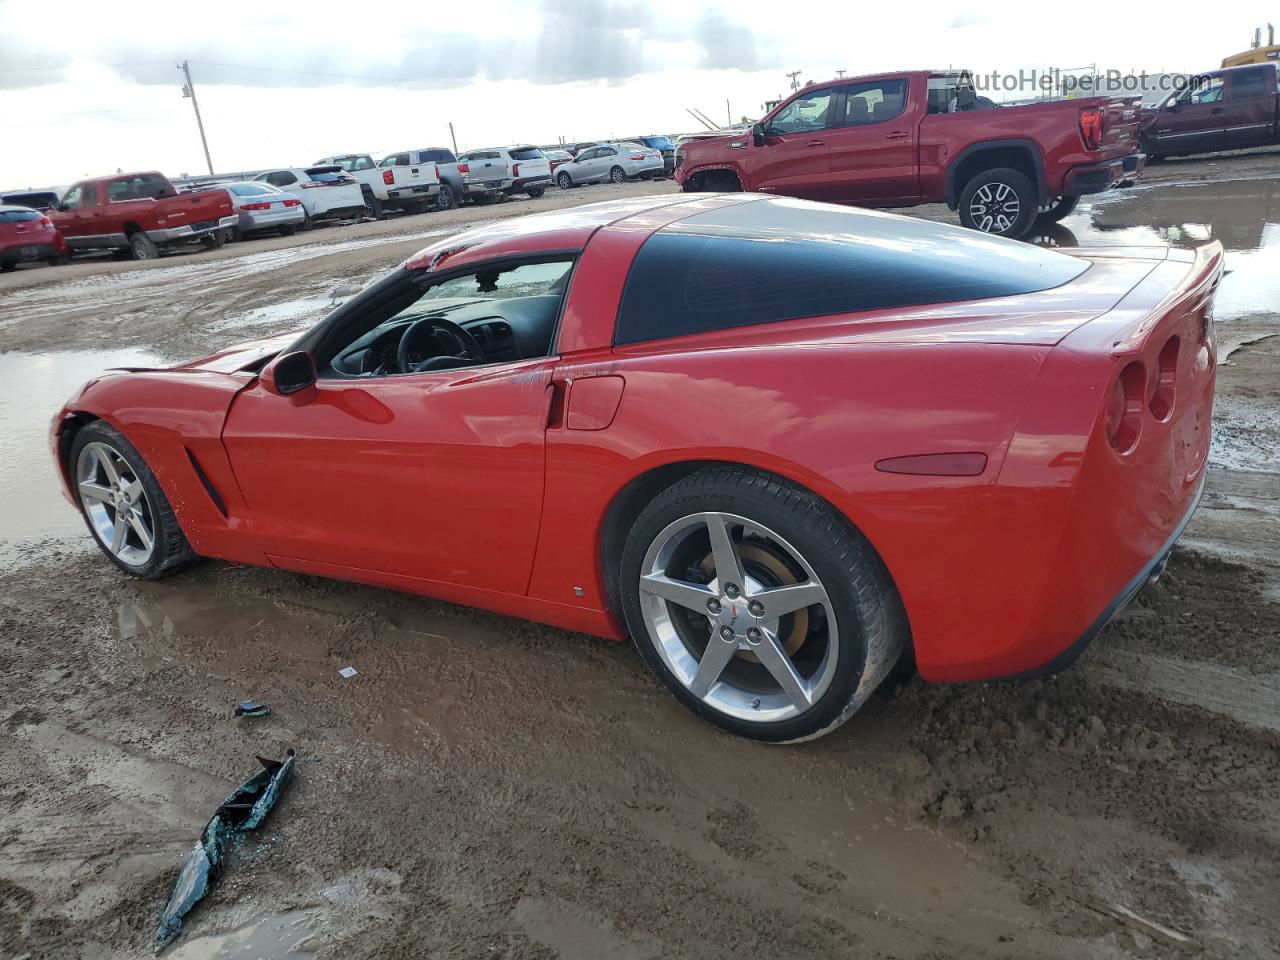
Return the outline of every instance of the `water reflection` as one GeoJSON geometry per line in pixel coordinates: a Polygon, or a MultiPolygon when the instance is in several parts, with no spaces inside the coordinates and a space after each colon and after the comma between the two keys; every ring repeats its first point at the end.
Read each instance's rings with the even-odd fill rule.
{"type": "Polygon", "coordinates": [[[1027,240],[1041,246],[1141,246],[1162,245],[1189,248],[1218,239],[1227,251],[1227,271],[1216,301],[1216,316],[1221,322],[1252,315],[1277,313],[1280,302],[1280,179],[1250,179],[1208,183],[1176,184],[1133,188],[1084,199],[1076,212],[1061,223],[1037,227],[1027,240]]]}

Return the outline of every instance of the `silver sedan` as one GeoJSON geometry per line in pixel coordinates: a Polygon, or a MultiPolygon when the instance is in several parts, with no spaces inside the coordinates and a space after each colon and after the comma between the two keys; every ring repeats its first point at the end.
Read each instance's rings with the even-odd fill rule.
{"type": "Polygon", "coordinates": [[[304,223],[306,216],[302,202],[295,196],[264,182],[238,182],[223,185],[230,195],[238,216],[237,233],[242,237],[252,233],[269,230],[276,230],[282,235],[290,235],[304,223]]]}
{"type": "Polygon", "coordinates": [[[582,149],[573,160],[556,167],[555,182],[564,190],[579,184],[606,181],[621,183],[627,180],[644,177],[656,178],[664,175],[664,162],[660,152],[648,147],[626,143],[605,143],[582,149]]]}

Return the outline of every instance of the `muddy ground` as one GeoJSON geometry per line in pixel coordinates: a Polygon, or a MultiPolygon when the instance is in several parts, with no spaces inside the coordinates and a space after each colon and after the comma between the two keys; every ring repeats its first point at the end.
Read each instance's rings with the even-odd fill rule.
{"type": "Polygon", "coordinates": [[[299,750],[297,779],[260,833],[236,851],[224,881],[193,915],[171,958],[585,958],[732,957],[983,958],[1280,957],[1280,420],[1280,312],[1276,297],[1280,181],[1245,180],[1280,171],[1280,155],[1267,153],[1154,166],[1149,190],[1085,205],[1063,225],[1074,242],[1195,242],[1207,234],[1227,238],[1229,268],[1217,311],[1223,359],[1208,494],[1168,569],[1066,674],[1036,682],[939,688],[914,680],[882,694],[838,733],[802,747],[768,747],[733,739],[686,715],[626,647],[432,601],[308,577],[210,562],[154,585],[126,581],[95,552],[72,510],[57,499],[42,445],[44,423],[73,385],[118,356],[185,357],[255,335],[287,330],[323,315],[333,283],[377,275],[423,244],[422,232],[652,188],[588,188],[535,201],[314,232],[142,265],[104,262],[22,272],[0,279],[0,727],[0,957],[143,958],[179,862],[217,804],[263,755],[299,750]],[[232,705],[250,695],[274,707],[267,720],[233,720],[232,705]]]}

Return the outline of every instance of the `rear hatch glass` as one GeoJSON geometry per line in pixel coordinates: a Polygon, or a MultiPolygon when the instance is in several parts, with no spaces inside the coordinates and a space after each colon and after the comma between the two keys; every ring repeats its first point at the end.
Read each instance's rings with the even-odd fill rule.
{"type": "Polygon", "coordinates": [[[43,215],[33,210],[0,210],[0,223],[15,223],[35,221],[43,215]]]}

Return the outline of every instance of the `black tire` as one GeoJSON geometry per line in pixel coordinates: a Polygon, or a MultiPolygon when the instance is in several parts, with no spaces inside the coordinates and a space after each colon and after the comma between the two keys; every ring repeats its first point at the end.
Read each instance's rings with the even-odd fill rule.
{"type": "Polygon", "coordinates": [[[442,184],[436,198],[436,211],[443,212],[454,209],[457,205],[457,199],[451,186],[447,184],[442,184]]]}
{"type": "Polygon", "coordinates": [[[384,215],[384,210],[380,200],[374,195],[370,189],[365,188],[363,192],[365,207],[365,216],[375,219],[382,219],[384,215]]]}
{"type": "Polygon", "coordinates": [[[959,215],[962,226],[995,236],[1018,239],[1029,231],[1036,217],[1039,202],[1035,186],[1025,174],[1010,168],[997,168],[981,172],[968,181],[961,193],[959,203],[959,215]]]}
{"type": "Polygon", "coordinates": [[[620,166],[615,166],[610,169],[609,178],[614,184],[623,184],[627,179],[625,172],[620,166]]]}
{"type": "Polygon", "coordinates": [[[0,272],[6,273],[15,271],[17,267],[17,261],[6,261],[4,262],[0,262],[0,272]]]}
{"type": "Polygon", "coordinates": [[[300,231],[306,231],[312,229],[313,225],[313,222],[309,214],[304,208],[303,212],[304,214],[303,221],[296,227],[300,231]]]}
{"type": "Polygon", "coordinates": [[[107,558],[120,569],[134,577],[149,580],[160,579],[188,567],[199,559],[182,532],[171,507],[151,470],[141,455],[122,433],[103,421],[95,421],[80,429],[70,447],[67,468],[76,490],[76,467],[81,453],[88,444],[95,442],[106,444],[121,454],[143,487],[148,502],[154,533],[154,546],[150,556],[145,563],[138,565],[127,563],[112,553],[93,531],[93,527],[82,501],[80,508],[91,536],[107,558]]]}
{"type": "Polygon", "coordinates": [[[217,249],[223,246],[227,239],[227,234],[223,231],[219,230],[201,237],[201,243],[207,249],[217,249]]]}
{"type": "Polygon", "coordinates": [[[279,235],[283,237],[291,236],[297,231],[297,226],[293,224],[287,224],[278,228],[279,235]]]}
{"type": "Polygon", "coordinates": [[[138,230],[128,236],[128,249],[130,258],[135,261],[152,260],[159,258],[159,248],[145,232],[138,230]]]}
{"type": "Polygon", "coordinates": [[[525,191],[527,195],[530,199],[537,199],[542,197],[545,192],[545,188],[539,187],[537,188],[530,188],[525,191]]]}
{"type": "Polygon", "coordinates": [[[70,258],[69,254],[61,254],[48,258],[46,262],[50,267],[65,266],[70,262],[70,258]]]}
{"type": "Polygon", "coordinates": [[[563,172],[557,173],[556,182],[560,189],[567,190],[573,187],[574,185],[572,178],[567,172],[563,172]]]}
{"type": "Polygon", "coordinates": [[[905,614],[886,569],[868,542],[832,507],[809,492],[784,480],[746,468],[726,466],[699,470],[658,494],[634,521],[623,548],[620,569],[620,597],[626,624],[641,656],[687,708],[712,723],[739,736],[770,742],[796,742],[829,733],[850,717],[886,677],[909,645],[905,614]],[[658,652],[641,604],[639,585],[642,563],[652,543],[673,523],[702,512],[731,513],[755,522],[781,535],[806,559],[827,591],[836,620],[838,639],[835,674],[826,690],[811,707],[788,719],[760,723],[736,718],[709,705],[692,693],[669,669],[658,652]]]}
{"type": "Polygon", "coordinates": [[[476,205],[488,205],[494,203],[498,198],[491,194],[485,193],[476,194],[472,199],[476,205]]]}
{"type": "Polygon", "coordinates": [[[1072,213],[1079,202],[1079,196],[1064,196],[1051,199],[1047,208],[1039,211],[1036,219],[1038,223],[1057,223],[1072,213]]]}

